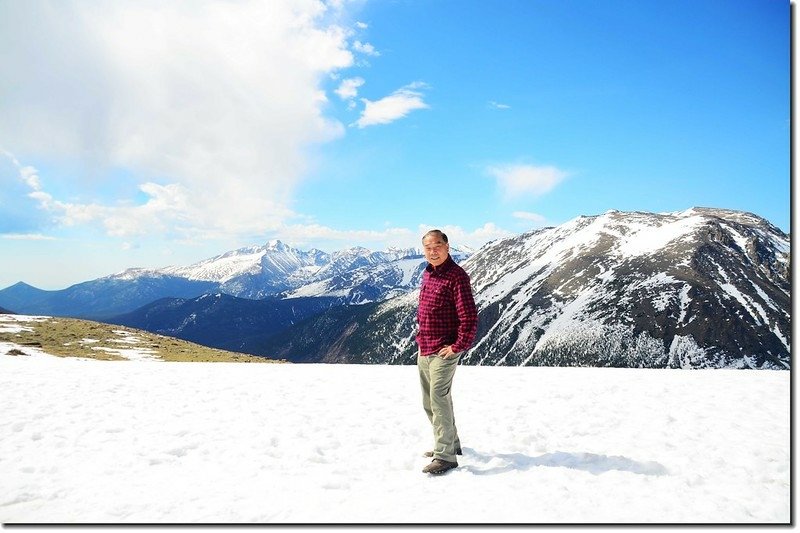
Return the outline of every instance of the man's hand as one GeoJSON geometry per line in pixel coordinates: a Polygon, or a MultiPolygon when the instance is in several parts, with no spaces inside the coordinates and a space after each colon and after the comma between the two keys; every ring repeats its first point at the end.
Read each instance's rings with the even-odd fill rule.
{"type": "Polygon", "coordinates": [[[437,352],[438,355],[444,359],[449,359],[453,357],[457,354],[452,348],[452,346],[445,346],[437,352]]]}

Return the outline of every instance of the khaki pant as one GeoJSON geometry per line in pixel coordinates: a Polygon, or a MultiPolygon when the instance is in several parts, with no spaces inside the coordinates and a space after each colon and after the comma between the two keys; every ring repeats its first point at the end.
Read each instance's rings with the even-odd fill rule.
{"type": "Polygon", "coordinates": [[[436,355],[423,356],[418,355],[417,361],[423,397],[423,407],[433,427],[434,441],[434,457],[447,461],[457,462],[455,451],[461,447],[455,423],[451,393],[452,383],[459,359],[458,354],[448,360],[436,355]]]}

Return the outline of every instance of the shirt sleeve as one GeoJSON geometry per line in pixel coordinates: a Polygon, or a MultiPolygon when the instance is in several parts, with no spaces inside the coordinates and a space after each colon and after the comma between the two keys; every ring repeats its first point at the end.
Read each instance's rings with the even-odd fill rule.
{"type": "Polygon", "coordinates": [[[461,352],[470,348],[474,342],[477,331],[478,320],[476,307],[475,305],[469,278],[465,273],[464,275],[457,278],[454,288],[454,298],[458,322],[457,338],[451,348],[456,352],[461,352]]]}

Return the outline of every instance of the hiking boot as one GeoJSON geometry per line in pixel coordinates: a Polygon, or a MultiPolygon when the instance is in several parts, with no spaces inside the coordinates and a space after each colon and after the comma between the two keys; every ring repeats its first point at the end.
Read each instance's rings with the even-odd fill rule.
{"type": "Polygon", "coordinates": [[[426,473],[436,475],[442,474],[458,466],[458,462],[451,462],[436,458],[427,466],[423,469],[423,473],[426,473]]]}
{"type": "MultiPolygon", "coordinates": [[[[434,452],[432,451],[428,451],[424,453],[424,457],[432,457],[434,456],[434,452]]],[[[456,455],[462,455],[462,450],[461,448],[457,448],[456,451],[456,455]]]]}

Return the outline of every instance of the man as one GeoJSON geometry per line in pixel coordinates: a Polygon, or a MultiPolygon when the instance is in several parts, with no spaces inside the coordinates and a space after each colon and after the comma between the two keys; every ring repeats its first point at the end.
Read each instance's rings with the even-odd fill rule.
{"type": "Polygon", "coordinates": [[[452,380],[461,354],[473,344],[477,329],[477,313],[468,275],[450,256],[447,236],[439,230],[431,230],[424,235],[422,241],[425,257],[429,263],[423,274],[417,317],[419,329],[416,340],[419,348],[417,361],[423,396],[423,407],[432,425],[435,443],[433,451],[424,454],[434,459],[422,472],[432,474],[442,474],[458,466],[456,455],[461,455],[461,446],[454,419],[451,391],[452,380]]]}

